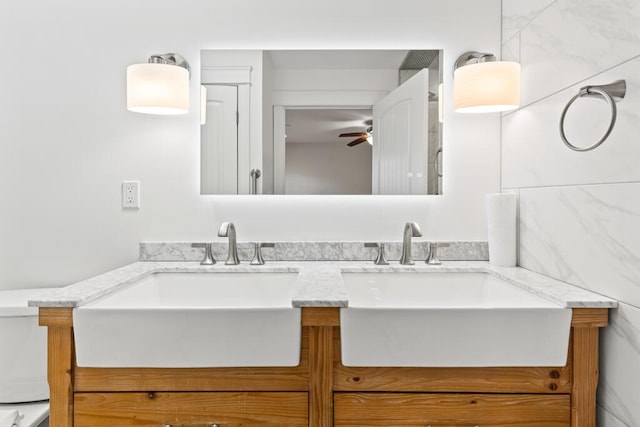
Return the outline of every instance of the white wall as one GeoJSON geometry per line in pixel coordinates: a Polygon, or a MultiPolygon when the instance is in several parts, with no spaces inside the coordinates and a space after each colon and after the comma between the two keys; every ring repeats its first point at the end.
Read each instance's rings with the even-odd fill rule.
{"type": "Polygon", "coordinates": [[[192,63],[191,99],[199,99],[199,49],[273,49],[444,48],[446,70],[450,70],[457,55],[469,49],[497,52],[500,47],[500,0],[406,0],[293,2],[289,0],[191,0],[107,0],[29,1],[0,1],[0,37],[6,62],[0,81],[0,132],[0,184],[3,197],[0,213],[0,289],[64,285],[136,260],[139,240],[213,240],[221,220],[234,220],[241,239],[296,240],[368,240],[399,239],[404,221],[418,220],[427,239],[486,239],[482,194],[499,190],[499,117],[492,115],[474,116],[453,114],[450,107],[452,74],[446,71],[445,181],[443,197],[294,197],[288,196],[236,197],[199,196],[199,110],[195,108],[187,115],[171,117],[136,115],[125,109],[125,70],[128,65],[144,61],[153,53],[178,52],[192,63]],[[120,207],[120,181],[128,179],[141,180],[141,210],[124,212],[120,207]],[[353,24],[353,17],[366,17],[367,29],[353,24]]]}
{"type": "Polygon", "coordinates": [[[285,184],[286,194],[353,194],[358,195],[371,194],[372,188],[372,150],[370,145],[365,143],[350,147],[345,144],[331,143],[304,143],[286,142],[285,184]]]}
{"type": "MultiPolygon", "coordinates": [[[[581,286],[620,300],[620,307],[610,313],[610,324],[601,334],[601,354],[598,427],[640,426],[640,160],[640,30],[640,3],[620,0],[531,0],[503,0],[503,56],[519,60],[522,65],[522,91],[524,108],[504,116],[502,123],[503,187],[520,194],[520,266],[581,286]],[[618,105],[618,120],[610,137],[598,149],[583,153],[571,151],[561,141],[558,129],[560,114],[567,101],[584,85],[609,83],[618,79],[627,79],[627,96],[618,105]]],[[[585,146],[597,140],[606,128],[609,113],[605,103],[581,99],[572,107],[567,118],[567,130],[576,145],[585,146]]]]}
{"type": "Polygon", "coordinates": [[[398,86],[398,69],[291,69],[282,68],[274,70],[273,91],[356,91],[389,92],[398,86]]]}

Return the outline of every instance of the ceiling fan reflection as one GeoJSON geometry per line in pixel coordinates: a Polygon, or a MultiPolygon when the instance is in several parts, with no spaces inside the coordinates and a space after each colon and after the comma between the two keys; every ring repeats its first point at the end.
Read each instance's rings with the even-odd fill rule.
{"type": "Polygon", "coordinates": [[[338,137],[356,137],[356,139],[352,141],[347,144],[350,148],[366,141],[371,145],[373,144],[373,129],[370,125],[364,132],[357,132],[341,133],[338,137]]]}

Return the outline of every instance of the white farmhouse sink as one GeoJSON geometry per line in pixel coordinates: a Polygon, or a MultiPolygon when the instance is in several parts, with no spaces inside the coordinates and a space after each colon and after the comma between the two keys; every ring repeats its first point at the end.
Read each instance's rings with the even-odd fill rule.
{"type": "Polygon", "coordinates": [[[227,273],[219,272],[177,273],[155,273],[105,297],[75,309],[73,313],[77,364],[86,367],[239,367],[294,366],[299,365],[301,332],[300,309],[290,306],[297,273],[227,273]]]}
{"type": "Polygon", "coordinates": [[[421,273],[350,273],[343,272],[342,276],[349,296],[349,307],[341,309],[341,333],[342,363],[346,366],[445,367],[538,366],[562,366],[566,364],[571,318],[571,310],[552,303],[486,273],[425,272],[421,273]]]}

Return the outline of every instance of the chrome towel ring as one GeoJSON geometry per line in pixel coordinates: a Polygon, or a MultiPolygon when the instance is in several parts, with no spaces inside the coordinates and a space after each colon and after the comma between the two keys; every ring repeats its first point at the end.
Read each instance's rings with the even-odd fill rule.
{"type": "Polygon", "coordinates": [[[623,99],[626,93],[626,80],[618,80],[614,82],[606,85],[595,85],[585,86],[580,89],[579,93],[572,97],[564,108],[561,115],[560,122],[560,135],[566,146],[575,151],[583,152],[593,150],[602,144],[609,136],[615,124],[617,116],[617,112],[616,103],[623,99]],[[583,97],[601,97],[608,103],[611,113],[610,123],[604,135],[595,143],[584,148],[578,147],[569,142],[564,131],[564,123],[566,114],[569,108],[577,99],[583,97]]]}

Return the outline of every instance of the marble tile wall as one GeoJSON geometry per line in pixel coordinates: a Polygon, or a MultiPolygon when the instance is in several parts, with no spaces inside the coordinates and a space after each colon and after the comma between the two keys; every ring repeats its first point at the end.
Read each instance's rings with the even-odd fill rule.
{"type": "Polygon", "coordinates": [[[588,289],[628,303],[640,308],[640,197],[630,197],[631,194],[640,195],[640,183],[627,183],[583,186],[545,187],[520,190],[520,254],[519,264],[523,267],[588,289]]]}
{"type": "Polygon", "coordinates": [[[529,0],[525,1],[519,0],[503,0],[502,5],[503,22],[502,29],[502,39],[504,43],[516,35],[530,22],[555,0],[529,0]]]}
{"type": "MultiPolygon", "coordinates": [[[[584,0],[503,0],[503,58],[520,62],[522,66],[522,108],[503,117],[502,164],[503,188],[512,188],[580,184],[631,182],[640,180],[640,144],[628,136],[640,133],[640,25],[640,2],[633,0],[608,0],[604,1],[584,0]],[[596,150],[586,153],[573,152],[562,144],[558,128],[561,110],[583,85],[608,83],[618,79],[625,79],[628,85],[626,98],[617,104],[618,118],[612,133],[605,143],[596,150]]],[[[604,132],[610,118],[607,104],[599,100],[582,98],[569,109],[566,122],[567,136],[579,146],[585,146],[597,140],[604,132]]]]}
{"type": "Polygon", "coordinates": [[[596,423],[597,426],[616,427],[627,427],[628,425],[624,423],[609,412],[600,406],[598,406],[598,413],[596,423]]]}
{"type": "MultiPolygon", "coordinates": [[[[514,188],[561,185],[610,183],[640,181],[640,145],[636,137],[629,137],[640,133],[640,55],[592,78],[580,82],[503,117],[503,138],[502,142],[503,162],[502,167],[503,187],[514,188]],[[619,79],[625,79],[627,83],[627,96],[617,104],[618,117],[612,133],[600,147],[590,152],[576,152],[567,148],[560,138],[559,127],[560,114],[568,101],[579,91],[580,87],[591,84],[609,83],[619,79]]],[[[600,100],[580,98],[570,107],[565,122],[565,131],[572,144],[579,146],[588,146],[595,142],[604,134],[609,122],[610,112],[606,103],[600,100]]],[[[523,65],[522,75],[529,72],[523,65]]]]}
{"type": "MultiPolygon", "coordinates": [[[[502,118],[502,191],[519,192],[519,266],[583,287],[619,300],[622,304],[610,314],[610,325],[601,332],[601,372],[598,394],[598,427],[640,426],[640,267],[640,144],[637,137],[640,131],[640,2],[634,0],[503,0],[503,59],[518,60],[522,66],[522,108],[502,118]],[[561,111],[568,100],[584,85],[608,83],[618,79],[627,80],[627,96],[618,105],[618,119],[610,138],[594,151],[583,153],[574,152],[565,147],[560,138],[558,128],[561,111]]],[[[572,107],[567,116],[567,134],[576,145],[585,146],[598,139],[607,125],[608,111],[605,103],[597,100],[582,99],[572,107]]]]}
{"type": "MultiPolygon", "coordinates": [[[[520,57],[523,68],[522,81],[522,105],[528,105],[546,96],[612,68],[640,54],[640,33],[637,29],[640,21],[640,4],[635,0],[556,0],[552,2],[539,0],[503,0],[503,11],[513,14],[504,16],[503,27],[520,33],[521,52],[520,57]],[[534,11],[527,11],[525,6],[513,6],[521,3],[535,6],[534,11]]],[[[503,43],[509,40],[503,39],[503,43]]]]}
{"type": "MultiPolygon", "coordinates": [[[[600,384],[598,390],[598,401],[601,407],[617,419],[624,426],[640,426],[640,309],[629,304],[619,303],[619,307],[611,312],[610,319],[610,324],[601,334],[601,344],[604,351],[601,352],[600,373],[600,384]]],[[[614,422],[612,424],[602,423],[597,426],[606,427],[619,425],[614,422]]]]}

